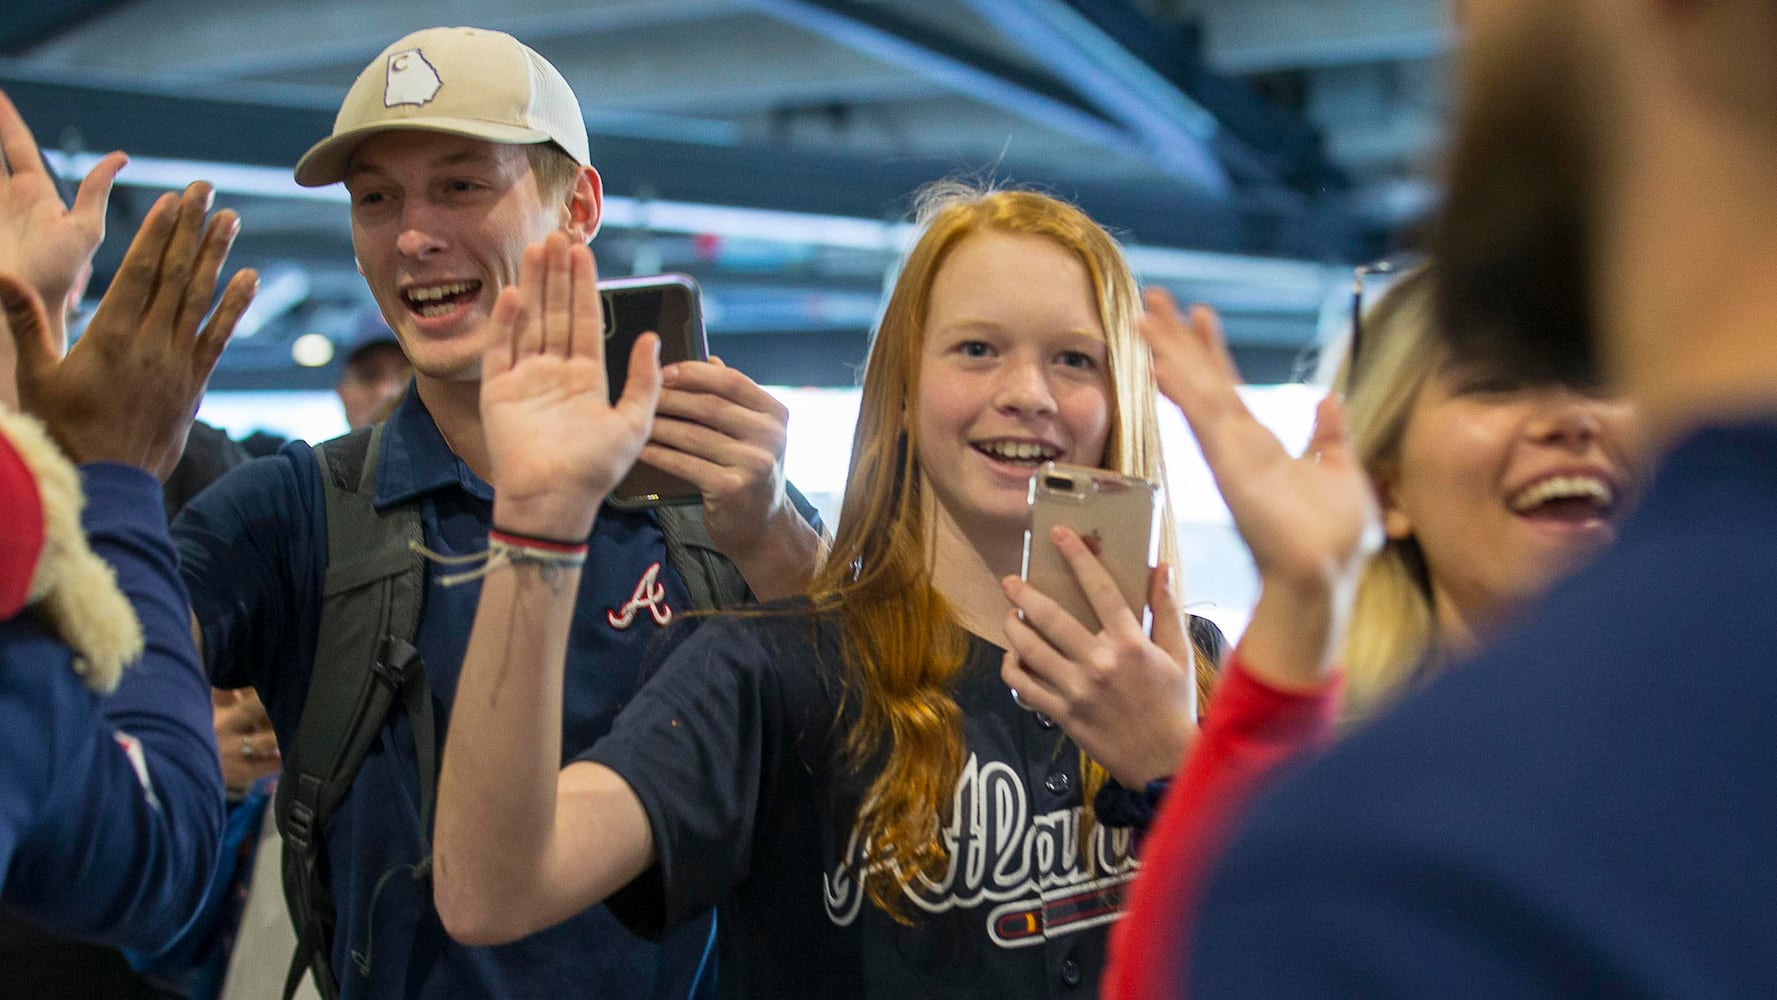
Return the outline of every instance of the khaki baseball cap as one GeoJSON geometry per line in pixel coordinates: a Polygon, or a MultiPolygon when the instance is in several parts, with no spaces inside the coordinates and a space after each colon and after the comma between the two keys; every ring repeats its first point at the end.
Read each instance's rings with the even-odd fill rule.
{"type": "Polygon", "coordinates": [[[590,165],[588,136],[577,99],[561,74],[541,55],[509,35],[496,31],[465,27],[435,27],[411,33],[390,45],[359,75],[343,101],[331,135],[309,149],[296,164],[295,179],[301,186],[318,187],[342,181],[352,152],[369,135],[392,130],[434,131],[507,144],[553,142],[582,166],[590,165]]]}

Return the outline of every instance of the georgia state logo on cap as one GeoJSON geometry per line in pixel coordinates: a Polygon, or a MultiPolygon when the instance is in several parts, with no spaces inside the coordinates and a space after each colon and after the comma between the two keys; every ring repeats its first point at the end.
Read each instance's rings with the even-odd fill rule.
{"type": "Polygon", "coordinates": [[[384,105],[391,108],[402,105],[422,106],[432,101],[441,87],[441,81],[435,69],[424,57],[420,49],[414,48],[391,53],[387,58],[384,105]]]}

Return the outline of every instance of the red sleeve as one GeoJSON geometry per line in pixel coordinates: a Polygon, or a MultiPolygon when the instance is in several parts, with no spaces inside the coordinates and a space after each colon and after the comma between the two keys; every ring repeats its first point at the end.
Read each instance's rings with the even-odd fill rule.
{"type": "Polygon", "coordinates": [[[1184,982],[1183,965],[1196,898],[1210,866],[1220,854],[1223,840],[1268,775],[1296,754],[1325,743],[1331,736],[1340,700],[1341,678],[1336,676],[1316,692],[1287,694],[1251,676],[1236,648],[1217,687],[1200,735],[1189,750],[1147,839],[1129,907],[1112,934],[1110,961],[1101,989],[1101,996],[1139,999],[1181,996],[1184,982]]]}

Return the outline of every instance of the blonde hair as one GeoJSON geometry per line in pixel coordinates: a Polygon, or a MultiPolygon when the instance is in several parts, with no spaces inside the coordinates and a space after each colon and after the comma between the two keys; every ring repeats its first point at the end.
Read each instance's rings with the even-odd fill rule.
{"type": "MultiPolygon", "coordinates": [[[[986,191],[946,182],[921,192],[918,237],[905,258],[876,332],[864,373],[861,403],[845,497],[831,555],[808,589],[816,607],[838,617],[845,659],[847,697],[856,696],[856,715],[843,743],[846,759],[859,772],[877,766],[855,821],[865,857],[858,879],[875,905],[900,920],[905,886],[921,875],[940,878],[949,858],[939,834],[966,758],[961,713],[950,688],[966,660],[970,641],[931,579],[933,525],[928,524],[925,482],[919,470],[917,424],[907,412],[917,394],[925,324],[934,280],[955,247],[976,234],[990,232],[1040,236],[1071,253],[1085,267],[1107,338],[1111,420],[1103,464],[1111,470],[1165,482],[1150,356],[1135,331],[1141,308],[1135,280],[1116,241],[1076,207],[1040,193],[1016,190],[986,191]]],[[[1107,777],[1102,767],[1082,756],[1082,791],[1090,824],[1089,803],[1107,777]]],[[[1168,511],[1163,529],[1163,559],[1175,565],[1175,531],[1168,511]]]]}
{"type": "Polygon", "coordinates": [[[580,175],[581,165],[569,154],[551,141],[524,144],[524,152],[535,179],[540,198],[544,204],[556,204],[564,202],[569,198],[580,175]]]}
{"type": "MultiPolygon", "coordinates": [[[[1433,273],[1423,265],[1402,275],[1364,316],[1361,354],[1354,360],[1347,349],[1334,380],[1334,388],[1344,396],[1351,446],[1379,492],[1398,469],[1401,441],[1421,393],[1443,359],[1444,350],[1437,339],[1433,273]]],[[[1374,712],[1414,676],[1437,659],[1436,620],[1429,577],[1417,540],[1390,538],[1362,571],[1342,660],[1346,670],[1346,713],[1360,717],[1374,712]]]]}

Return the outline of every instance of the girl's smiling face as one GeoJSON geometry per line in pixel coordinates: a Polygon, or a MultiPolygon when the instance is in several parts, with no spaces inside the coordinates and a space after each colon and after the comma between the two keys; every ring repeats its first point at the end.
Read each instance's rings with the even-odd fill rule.
{"type": "Polygon", "coordinates": [[[1106,334],[1085,265],[1059,244],[1044,237],[989,231],[970,236],[954,247],[933,280],[923,334],[914,416],[920,470],[944,516],[978,547],[1021,543],[1027,515],[1029,477],[1040,463],[1051,460],[1090,466],[1102,466],[1112,417],[1106,334]]]}

